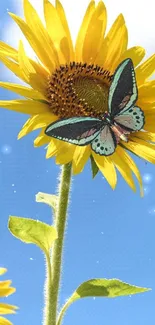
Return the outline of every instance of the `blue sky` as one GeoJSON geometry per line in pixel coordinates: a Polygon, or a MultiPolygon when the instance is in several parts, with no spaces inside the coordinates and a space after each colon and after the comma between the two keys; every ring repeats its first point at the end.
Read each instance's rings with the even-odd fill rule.
{"type": "MultiPolygon", "coordinates": [[[[128,187],[120,175],[118,175],[118,184],[114,192],[100,173],[93,181],[91,177],[90,163],[87,164],[83,173],[73,178],[71,198],[64,254],[64,265],[61,289],[60,304],[65,301],[81,282],[95,277],[118,278],[126,282],[140,286],[153,288],[151,292],[134,296],[114,299],[96,298],[87,298],[74,303],[67,312],[64,321],[64,325],[82,325],[86,324],[93,325],[103,324],[136,325],[154,325],[155,319],[154,313],[155,293],[155,208],[155,166],[136,158],[136,161],[143,176],[145,194],[144,199],[140,198],[138,186],[136,194],[128,187]]],[[[42,320],[44,276],[45,272],[44,259],[42,252],[36,246],[24,244],[12,237],[7,228],[8,216],[13,215],[32,218],[51,223],[51,211],[47,206],[35,202],[35,195],[40,191],[50,193],[55,193],[59,171],[59,166],[55,165],[54,159],[45,160],[45,147],[33,149],[33,140],[38,132],[29,135],[17,142],[17,134],[28,117],[15,113],[0,109],[0,202],[1,206],[0,227],[0,265],[8,268],[8,273],[2,278],[10,278],[17,289],[16,293],[8,298],[7,302],[18,305],[20,309],[16,315],[8,317],[16,325],[41,324],[42,320]]],[[[135,35],[139,43],[146,46],[149,54],[155,52],[153,40],[154,36],[154,22],[149,19],[145,29],[146,35],[141,32],[139,27],[133,31],[136,26],[135,11],[131,19],[131,9],[127,16],[127,8],[123,6],[131,31],[131,38],[130,43],[136,44],[135,35]]],[[[15,34],[11,28],[10,18],[8,18],[7,9],[14,12],[20,12],[21,1],[6,1],[1,3],[0,10],[0,34],[2,40],[6,40],[13,45],[15,34]]],[[[107,1],[109,5],[110,17],[115,17],[121,10],[121,0],[118,1],[118,8],[114,10],[111,0],[107,1]]],[[[0,89],[0,99],[12,99],[18,98],[13,93],[0,89]]],[[[6,81],[15,79],[0,65],[1,79],[6,81]]],[[[144,12],[138,14],[138,25],[143,26],[144,12]]],[[[153,8],[149,7],[146,16],[151,15],[153,8]]],[[[68,1],[64,0],[64,4],[68,5],[68,1]]]]}

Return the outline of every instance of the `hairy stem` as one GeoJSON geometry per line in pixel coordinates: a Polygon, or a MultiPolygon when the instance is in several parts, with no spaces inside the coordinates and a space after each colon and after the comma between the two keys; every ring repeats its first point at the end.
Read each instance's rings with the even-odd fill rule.
{"type": "Polygon", "coordinates": [[[56,325],[57,316],[58,302],[59,288],[60,286],[61,272],[62,256],[64,240],[65,227],[66,225],[67,211],[69,199],[69,195],[71,180],[71,165],[70,163],[63,166],[60,177],[59,192],[59,197],[58,206],[55,218],[55,226],[57,230],[58,235],[58,239],[56,239],[53,248],[52,252],[51,265],[51,269],[52,281],[49,292],[48,316],[49,316],[47,321],[44,325],[56,325]]]}
{"type": "Polygon", "coordinates": [[[50,258],[50,257],[47,253],[46,258],[46,273],[47,273],[45,285],[45,301],[44,316],[44,320],[43,325],[48,325],[50,324],[50,320],[52,317],[50,302],[51,300],[52,281],[51,265],[50,258]]]}
{"type": "Polygon", "coordinates": [[[71,304],[72,302],[72,295],[63,306],[58,316],[57,325],[61,325],[62,321],[62,320],[67,309],[71,304]]]}

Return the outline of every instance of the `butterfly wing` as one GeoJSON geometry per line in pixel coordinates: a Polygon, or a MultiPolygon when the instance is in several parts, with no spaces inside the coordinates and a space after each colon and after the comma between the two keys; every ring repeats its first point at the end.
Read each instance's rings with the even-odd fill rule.
{"type": "Polygon", "coordinates": [[[46,128],[45,133],[48,136],[52,137],[77,145],[84,146],[92,142],[95,137],[99,134],[101,129],[105,123],[105,121],[96,118],[86,117],[72,117],[74,118],[62,119],[61,119],[53,123],[52,123],[46,128]]]}
{"type": "Polygon", "coordinates": [[[108,125],[105,125],[102,130],[96,138],[95,138],[91,144],[92,150],[96,152],[94,153],[100,154],[98,155],[108,156],[114,153],[114,152],[116,148],[117,144],[116,138],[114,133],[108,125]]]}
{"type": "Polygon", "coordinates": [[[122,112],[116,116],[114,117],[114,121],[119,125],[127,130],[131,132],[138,131],[142,129],[144,125],[145,121],[144,113],[143,112],[139,107],[135,106],[133,107],[132,107],[126,111],[122,113],[122,112]]]}
{"type": "Polygon", "coordinates": [[[123,112],[130,108],[130,107],[134,105],[138,97],[138,92],[136,82],[135,74],[133,64],[131,59],[126,59],[119,65],[114,74],[112,82],[110,87],[108,101],[109,112],[113,118],[113,116],[114,116],[121,111],[123,112]]]}

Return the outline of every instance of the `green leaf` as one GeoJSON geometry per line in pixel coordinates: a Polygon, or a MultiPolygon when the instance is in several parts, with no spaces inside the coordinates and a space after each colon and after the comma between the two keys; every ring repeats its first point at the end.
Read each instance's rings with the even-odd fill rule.
{"type": "Polygon", "coordinates": [[[90,156],[91,160],[91,163],[92,175],[94,179],[97,174],[99,170],[98,166],[97,166],[95,161],[92,155],[90,156]]]}
{"type": "Polygon", "coordinates": [[[76,299],[93,296],[100,297],[107,297],[112,298],[120,296],[124,296],[131,295],[144,292],[150,290],[150,289],[128,284],[117,279],[91,279],[81,284],[78,288],[74,293],[73,295],[76,299]]]}
{"type": "Polygon", "coordinates": [[[45,193],[41,192],[38,192],[36,195],[36,202],[39,202],[44,203],[48,205],[53,208],[53,209],[55,213],[57,208],[58,202],[58,196],[45,193]]]}
{"type": "Polygon", "coordinates": [[[152,289],[140,287],[123,282],[117,279],[102,279],[98,278],[100,279],[92,279],[82,283],[63,306],[58,317],[57,325],[60,325],[62,321],[64,315],[69,306],[75,301],[81,298],[90,297],[107,297],[112,298],[121,296],[134,295],[132,294],[142,293],[150,290],[152,289]]]}
{"type": "Polygon", "coordinates": [[[45,253],[46,254],[48,254],[54,240],[57,239],[57,232],[55,228],[54,227],[47,224],[39,221],[40,220],[35,220],[27,218],[23,218],[14,216],[10,216],[9,220],[8,227],[11,233],[16,237],[22,241],[26,243],[35,244],[41,248],[45,253]]]}

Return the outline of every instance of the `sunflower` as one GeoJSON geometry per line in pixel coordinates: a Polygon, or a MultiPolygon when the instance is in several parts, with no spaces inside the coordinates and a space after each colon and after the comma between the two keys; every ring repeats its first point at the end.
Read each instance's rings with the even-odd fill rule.
{"type": "MultiPolygon", "coordinates": [[[[0,297],[5,297],[15,292],[16,290],[15,288],[11,287],[10,288],[11,281],[9,280],[5,280],[7,281],[0,281],[0,297]]],[[[5,303],[0,303],[0,315],[9,314],[13,314],[17,308],[16,306],[7,304],[5,303]]],[[[12,323],[5,318],[0,316],[0,325],[12,325],[12,323]]],[[[2,274],[6,273],[7,269],[3,268],[0,268],[0,275],[4,275],[2,274]]]]}
{"type": "Polygon", "coordinates": [[[131,152],[150,162],[155,163],[155,152],[154,148],[155,137],[154,112],[155,88],[155,80],[149,80],[155,69],[155,54],[140,64],[145,54],[143,47],[137,46],[127,49],[128,39],[128,32],[122,13],[117,18],[110,29],[106,34],[107,14],[106,7],[101,0],[96,5],[94,1],[90,1],[84,17],[74,47],[73,45],[64,10],[59,0],[53,6],[48,0],[44,0],[45,27],[37,13],[28,0],[24,0],[24,7],[25,21],[11,12],[10,15],[18,25],[37,56],[36,61],[28,57],[20,40],[18,50],[0,41],[0,60],[17,76],[29,86],[2,82],[0,86],[27,98],[15,100],[0,100],[0,107],[31,115],[19,133],[18,138],[22,137],[34,130],[41,129],[39,134],[34,141],[34,147],[47,145],[46,159],[55,156],[57,165],[72,162],[74,174],[80,173],[90,157],[114,190],[117,182],[117,169],[131,188],[135,190],[133,174],[135,174],[142,190],[142,181],[138,168],[129,154],[131,152]],[[47,136],[44,131],[49,124],[64,117],[83,116],[99,117],[107,110],[108,94],[112,75],[119,64],[126,58],[131,58],[135,69],[138,88],[138,100],[136,105],[142,108],[145,115],[145,132],[135,132],[130,135],[127,143],[118,146],[114,154],[107,157],[96,154],[92,151],[90,145],[82,147],[70,144],[47,136]]]}

